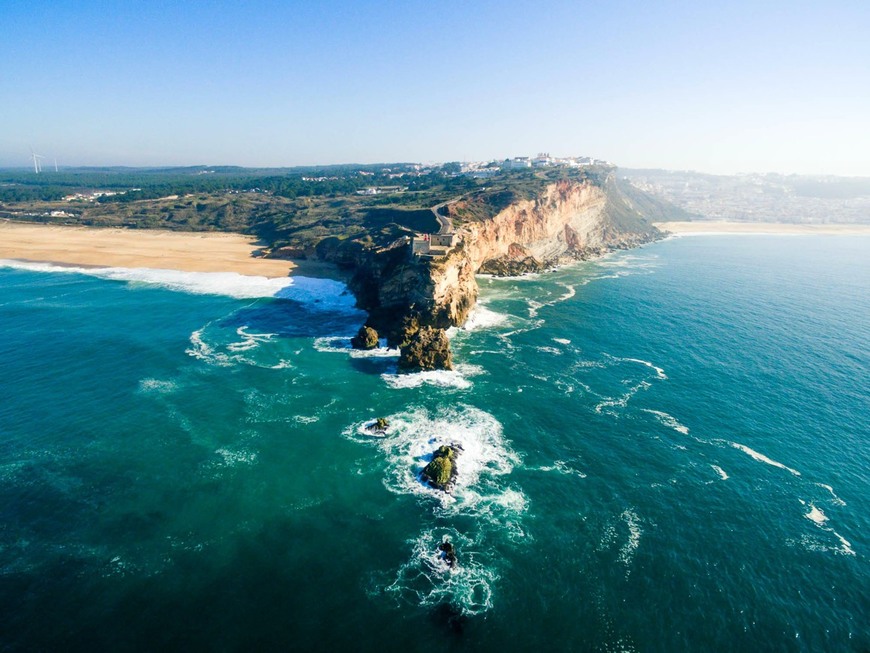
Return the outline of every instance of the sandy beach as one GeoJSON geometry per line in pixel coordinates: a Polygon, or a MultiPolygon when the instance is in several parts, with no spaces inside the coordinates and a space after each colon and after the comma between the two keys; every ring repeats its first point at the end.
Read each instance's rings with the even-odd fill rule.
{"type": "Polygon", "coordinates": [[[0,259],[14,259],[82,266],[167,269],[195,272],[235,272],[240,274],[270,277],[286,277],[298,264],[287,260],[256,258],[258,247],[254,238],[239,234],[75,227],[6,222],[0,222],[0,259]]]}
{"type": "Polygon", "coordinates": [[[773,223],[756,223],[699,221],[697,222],[670,222],[654,223],[657,228],[679,235],[728,234],[752,234],[813,235],[870,235],[870,225],[844,224],[795,224],[773,223]]]}

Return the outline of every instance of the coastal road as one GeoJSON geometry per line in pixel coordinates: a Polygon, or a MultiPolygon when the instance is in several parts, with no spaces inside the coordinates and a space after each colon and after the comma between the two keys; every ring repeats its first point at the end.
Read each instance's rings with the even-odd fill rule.
{"type": "Polygon", "coordinates": [[[440,226],[439,229],[438,234],[447,234],[452,233],[452,221],[447,216],[442,216],[439,212],[440,209],[446,206],[454,203],[460,200],[461,196],[448,201],[440,203],[431,208],[431,210],[436,218],[440,226]]]}

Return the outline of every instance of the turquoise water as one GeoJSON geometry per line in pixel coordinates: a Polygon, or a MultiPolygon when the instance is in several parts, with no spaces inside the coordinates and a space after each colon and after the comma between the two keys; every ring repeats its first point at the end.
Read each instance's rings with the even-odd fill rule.
{"type": "Polygon", "coordinates": [[[684,237],[523,280],[481,278],[482,302],[468,327],[452,335],[459,371],[395,376],[395,351],[375,356],[348,352],[348,340],[362,319],[337,283],[320,280],[279,281],[142,271],[61,271],[48,265],[0,267],[0,507],[0,646],[5,650],[336,650],[864,651],[870,646],[870,570],[867,565],[870,482],[870,239],[864,237],[684,237]],[[463,445],[456,492],[447,498],[423,486],[415,476],[441,443],[463,445]],[[455,543],[460,561],[452,571],[435,554],[444,536],[455,543]],[[383,439],[365,431],[366,422],[382,415],[392,423],[383,439]]]}

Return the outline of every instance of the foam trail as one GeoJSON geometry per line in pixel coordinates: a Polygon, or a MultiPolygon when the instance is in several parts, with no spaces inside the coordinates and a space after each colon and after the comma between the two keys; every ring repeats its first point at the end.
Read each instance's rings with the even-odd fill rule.
{"type": "Polygon", "coordinates": [[[636,551],[639,545],[642,533],[639,516],[632,510],[625,510],[620,517],[627,527],[629,532],[627,541],[620,549],[618,560],[627,566],[626,575],[630,574],[630,566],[636,551]]]}
{"type": "Polygon", "coordinates": [[[265,333],[261,334],[257,333],[247,333],[247,325],[237,328],[236,333],[243,339],[239,342],[227,344],[227,349],[231,351],[245,351],[256,348],[260,343],[270,341],[277,334],[265,333]]]}
{"type": "Polygon", "coordinates": [[[831,485],[820,483],[816,483],[816,485],[825,489],[831,494],[835,505],[844,506],[846,505],[846,502],[839,497],[834,491],[831,485]]]}
{"type": "Polygon", "coordinates": [[[671,415],[665,412],[649,409],[641,409],[645,412],[655,415],[659,422],[665,426],[670,428],[684,435],[688,435],[689,431],[688,427],[683,425],[671,415]]]}
{"type": "Polygon", "coordinates": [[[801,476],[800,472],[774,460],[744,445],[734,442],[728,442],[729,445],[745,453],[756,460],[787,471],[796,476],[801,476]]]}
{"type": "Polygon", "coordinates": [[[189,338],[191,346],[185,350],[188,355],[208,363],[223,367],[230,366],[232,363],[227,355],[216,351],[203,340],[203,329],[193,331],[189,338]]]}
{"type": "Polygon", "coordinates": [[[543,466],[536,468],[529,468],[534,471],[547,472],[557,472],[566,475],[575,475],[581,478],[587,478],[586,474],[578,470],[572,468],[564,461],[560,460],[556,460],[553,465],[547,466],[543,466]]]}
{"type": "MultiPolygon", "coordinates": [[[[832,528],[826,525],[829,520],[823,511],[812,503],[809,503],[810,511],[803,516],[810,520],[819,528],[824,531],[834,535],[840,543],[840,547],[833,551],[846,555],[856,555],[850,542],[832,528]]],[[[801,501],[802,505],[805,502],[801,501]]]]}
{"type": "Polygon", "coordinates": [[[668,378],[663,368],[656,366],[652,362],[635,358],[630,358],[610,357],[614,360],[620,362],[629,362],[643,365],[655,371],[659,380],[667,380],[668,378]]]}
{"type": "Polygon", "coordinates": [[[711,465],[712,468],[718,473],[720,477],[723,481],[728,479],[729,477],[727,473],[720,467],[716,465],[711,465]]]}

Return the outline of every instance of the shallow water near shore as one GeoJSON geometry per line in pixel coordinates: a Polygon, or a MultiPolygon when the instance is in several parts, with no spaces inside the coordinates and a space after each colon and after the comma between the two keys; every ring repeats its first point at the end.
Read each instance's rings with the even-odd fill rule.
{"type": "Polygon", "coordinates": [[[674,239],[524,279],[481,278],[481,303],[466,328],[450,330],[458,370],[398,377],[395,351],[351,352],[348,341],[363,319],[337,281],[295,279],[278,287],[237,277],[229,287],[197,280],[8,265],[0,268],[0,361],[4,390],[0,411],[0,648],[11,650],[422,650],[740,650],[767,651],[866,650],[870,645],[867,499],[870,495],[870,237],[700,236],[674,239]],[[462,445],[456,491],[447,497],[423,484],[417,475],[440,444],[462,445]],[[459,563],[451,569],[436,552],[445,537],[455,544],[459,563]],[[384,435],[365,428],[377,416],[391,421],[384,435]]]}

